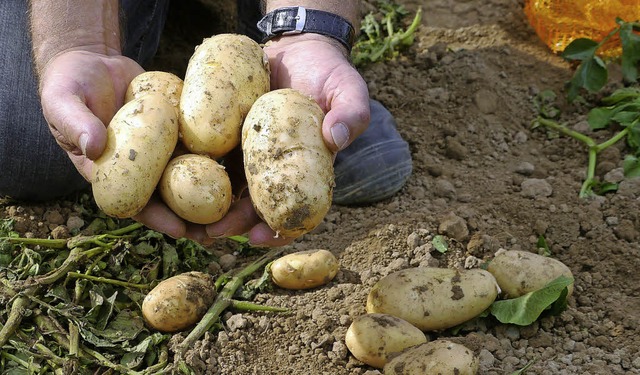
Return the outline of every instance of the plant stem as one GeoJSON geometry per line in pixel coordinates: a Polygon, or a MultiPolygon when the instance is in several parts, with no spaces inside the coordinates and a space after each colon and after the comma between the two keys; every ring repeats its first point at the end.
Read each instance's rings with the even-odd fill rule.
{"type": "Polygon", "coordinates": [[[270,251],[243,269],[230,279],[224,286],[207,312],[200,321],[180,345],[178,352],[181,356],[206,332],[210,329],[213,324],[217,321],[222,312],[232,304],[232,298],[238,288],[243,285],[244,279],[252,274],[283,252],[283,249],[276,248],[270,251]]]}
{"type": "Polygon", "coordinates": [[[231,300],[231,307],[238,310],[247,311],[254,311],[277,312],[288,312],[289,310],[285,308],[270,306],[261,305],[246,301],[235,300],[231,300]]]}
{"type": "Polygon", "coordinates": [[[133,289],[137,289],[144,290],[150,289],[150,284],[136,284],[114,279],[110,279],[108,278],[89,275],[76,272],[68,272],[67,276],[71,278],[82,279],[88,280],[101,283],[115,285],[133,289]]]}
{"type": "Polygon", "coordinates": [[[579,195],[580,198],[588,197],[591,193],[591,186],[593,185],[595,178],[595,170],[597,162],[597,156],[599,152],[613,145],[627,136],[630,128],[626,127],[611,138],[599,144],[592,138],[581,133],[568,128],[552,120],[547,119],[539,116],[537,120],[539,124],[562,133],[584,143],[588,146],[588,163],[586,176],[581,187],[579,195]]]}
{"type": "Polygon", "coordinates": [[[30,303],[29,294],[34,294],[37,288],[30,288],[21,295],[19,295],[14,299],[6,322],[0,331],[0,347],[4,346],[14,333],[19,326],[21,322],[25,312],[29,306],[30,303]]]}

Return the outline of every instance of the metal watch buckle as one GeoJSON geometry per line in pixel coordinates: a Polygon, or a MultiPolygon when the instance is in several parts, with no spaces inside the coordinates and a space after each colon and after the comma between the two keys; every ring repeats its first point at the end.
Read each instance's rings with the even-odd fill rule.
{"type": "Polygon", "coordinates": [[[287,35],[298,34],[302,33],[306,24],[306,8],[302,7],[297,7],[297,13],[295,18],[296,22],[296,25],[294,30],[286,31],[281,34],[283,35],[287,35]]]}

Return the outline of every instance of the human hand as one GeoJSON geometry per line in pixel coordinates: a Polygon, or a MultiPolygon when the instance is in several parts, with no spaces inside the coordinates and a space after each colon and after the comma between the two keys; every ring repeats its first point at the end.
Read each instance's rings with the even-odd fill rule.
{"type": "MultiPolygon", "coordinates": [[[[123,104],[127,88],[132,79],[144,71],[136,62],[123,56],[111,56],[83,51],[72,51],[60,54],[49,62],[42,71],[40,82],[41,101],[44,115],[57,142],[67,153],[78,170],[87,180],[91,181],[93,161],[99,157],[104,150],[107,138],[106,127],[116,112],[123,104]]],[[[143,210],[133,218],[151,228],[177,238],[186,236],[195,237],[204,230],[188,223],[178,217],[154,195],[143,210]]]]}
{"type": "MultiPolygon", "coordinates": [[[[283,37],[268,43],[264,50],[269,57],[271,72],[271,89],[294,88],[314,98],[326,113],[323,125],[323,135],[327,147],[335,153],[345,148],[359,135],[364,132],[369,123],[369,97],[365,82],[346,57],[346,49],[332,39],[314,34],[301,34],[293,36],[283,37]]],[[[243,196],[235,202],[226,216],[218,222],[207,226],[207,233],[211,236],[227,236],[247,233],[251,245],[280,246],[293,242],[294,238],[278,237],[260,218],[255,211],[248,196],[243,196]]],[[[241,157],[240,153],[227,158],[231,163],[241,157]]],[[[228,167],[231,175],[239,175],[239,171],[234,172],[228,167]]]]}

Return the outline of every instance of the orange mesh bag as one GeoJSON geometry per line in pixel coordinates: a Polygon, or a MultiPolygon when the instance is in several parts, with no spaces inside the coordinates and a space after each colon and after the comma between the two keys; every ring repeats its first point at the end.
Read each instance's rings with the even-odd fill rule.
{"type": "MultiPolygon", "coordinates": [[[[530,24],[545,44],[554,52],[562,52],[571,41],[580,38],[588,38],[596,41],[600,41],[618,26],[615,21],[617,17],[628,22],[640,20],[640,0],[526,0],[524,11],[530,24]]],[[[613,37],[600,49],[599,54],[606,57],[615,57],[620,55],[621,49],[619,38],[613,37]]]]}

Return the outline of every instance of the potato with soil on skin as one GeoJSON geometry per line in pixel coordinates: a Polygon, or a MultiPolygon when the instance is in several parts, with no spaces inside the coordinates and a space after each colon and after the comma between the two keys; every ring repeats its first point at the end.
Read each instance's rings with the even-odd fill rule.
{"type": "Polygon", "coordinates": [[[232,34],[219,34],[203,41],[196,49],[189,61],[185,75],[184,84],[180,101],[180,131],[182,143],[193,153],[208,155],[213,158],[218,158],[226,154],[239,144],[242,125],[245,116],[257,98],[270,90],[270,71],[267,57],[259,44],[244,35],[232,34]]]}
{"type": "Polygon", "coordinates": [[[202,318],[214,301],[216,294],[214,277],[205,273],[195,271],[177,275],[162,281],[145,296],[142,305],[142,312],[144,320],[151,328],[164,332],[177,332],[188,328],[196,323],[202,318]]]}
{"type": "Polygon", "coordinates": [[[428,374],[451,375],[473,375],[478,372],[479,364],[479,360],[472,351],[463,345],[440,339],[435,341],[430,342],[409,348],[389,361],[384,367],[384,375],[423,375],[428,374]]]}
{"type": "Polygon", "coordinates": [[[244,167],[251,199],[258,214],[278,236],[297,237],[312,230],[321,223],[331,206],[334,182],[333,155],[324,142],[322,134],[323,111],[313,99],[293,89],[279,89],[263,95],[254,103],[245,120],[242,131],[242,147],[244,158],[244,167]]]}
{"type": "Polygon", "coordinates": [[[302,251],[286,255],[275,260],[270,267],[273,282],[280,287],[287,289],[305,289],[312,288],[326,284],[334,278],[339,269],[339,264],[335,256],[331,252],[322,249],[314,250],[302,251]]]}
{"type": "MultiPolygon", "coordinates": [[[[565,264],[556,259],[525,251],[508,250],[497,254],[489,264],[487,270],[493,274],[497,281],[504,295],[508,298],[516,298],[528,293],[542,288],[550,282],[561,276],[565,276],[569,278],[574,279],[572,272],[565,264]]],[[[573,293],[573,283],[568,286],[568,297],[573,293]]]]}
{"type": "Polygon", "coordinates": [[[125,103],[150,93],[162,93],[177,111],[179,107],[179,103],[183,87],[183,80],[174,74],[168,72],[158,71],[148,71],[140,74],[131,81],[125,95],[125,103]]]}
{"type": "Polygon", "coordinates": [[[373,313],[360,316],[354,319],[346,333],[345,342],[349,350],[355,358],[373,367],[382,368],[390,358],[408,348],[417,345],[425,343],[428,341],[424,333],[410,323],[401,319],[390,315],[373,313]]]}
{"type": "Polygon", "coordinates": [[[133,100],[125,104],[115,115],[107,128],[107,140],[104,152],[94,163],[91,181],[94,198],[98,206],[108,215],[120,218],[130,218],[139,213],[146,205],[152,195],[173,152],[178,140],[178,120],[175,110],[162,94],[152,93],[133,100]]]}
{"type": "Polygon", "coordinates": [[[498,295],[498,288],[495,278],[488,272],[480,269],[458,270],[443,268],[423,267],[400,270],[390,274],[380,279],[371,289],[367,299],[366,307],[367,313],[384,313],[399,317],[411,323],[423,331],[440,330],[452,327],[465,322],[477,316],[492,304],[498,295]]]}
{"type": "Polygon", "coordinates": [[[172,211],[185,220],[199,224],[208,224],[218,221],[227,214],[232,201],[232,192],[231,183],[224,167],[214,160],[204,155],[186,154],[172,159],[166,166],[158,187],[162,199],[172,211]]]}

